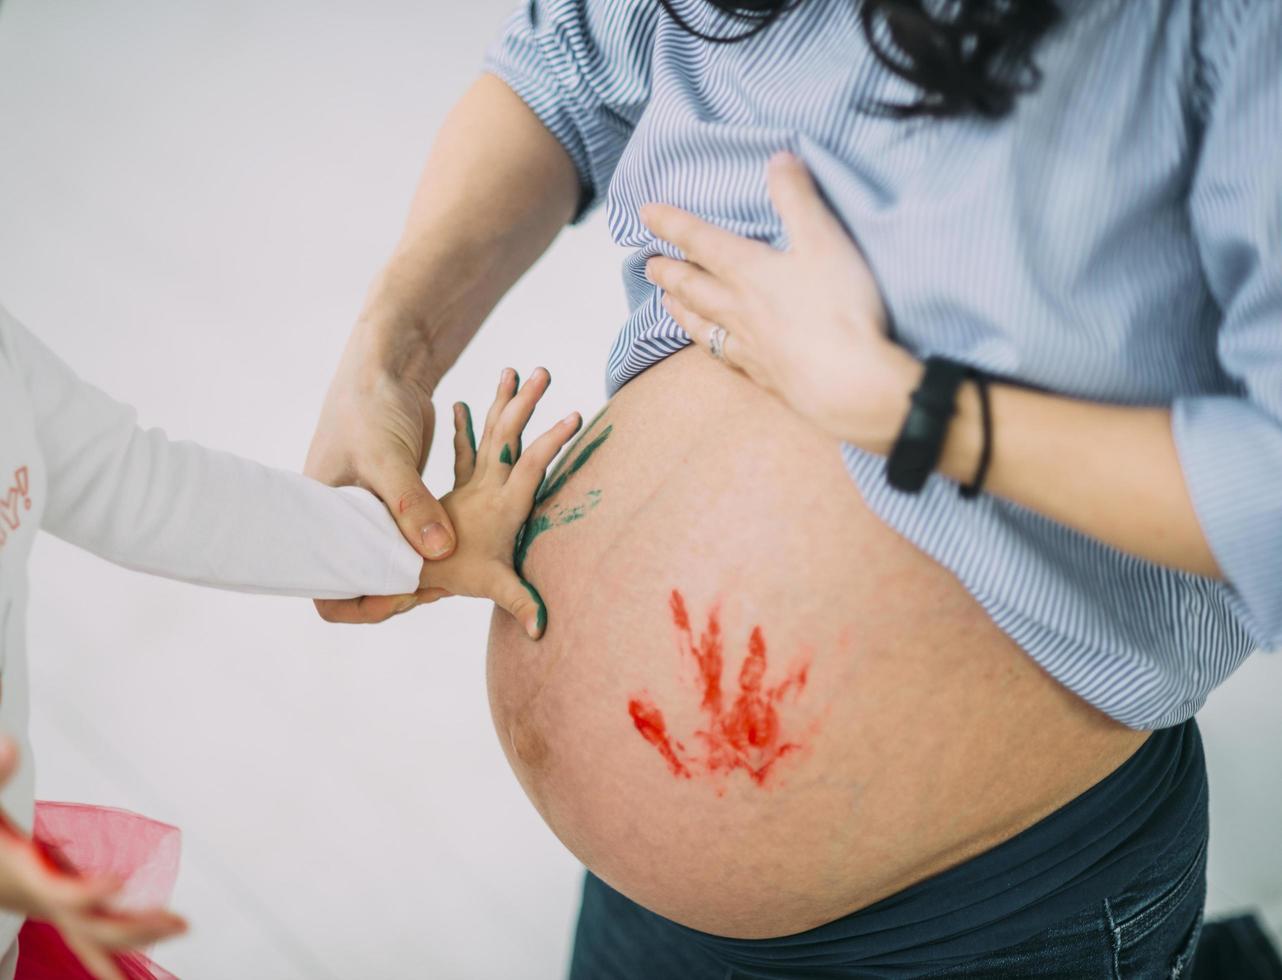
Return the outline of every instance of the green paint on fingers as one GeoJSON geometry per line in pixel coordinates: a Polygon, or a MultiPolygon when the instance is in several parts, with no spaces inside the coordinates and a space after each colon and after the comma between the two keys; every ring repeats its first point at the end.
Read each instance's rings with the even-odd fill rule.
{"type": "Polygon", "coordinates": [[[536,627],[540,635],[545,631],[547,620],[547,612],[545,604],[539,592],[528,582],[522,579],[521,583],[535,603],[537,607],[536,620],[536,627]]]}
{"type": "Polygon", "coordinates": [[[466,403],[463,403],[465,422],[466,434],[472,453],[476,452],[477,447],[470,408],[466,403]]]}
{"type": "Polygon", "coordinates": [[[499,458],[499,462],[508,465],[512,465],[514,461],[512,453],[509,445],[505,443],[502,448],[499,458]]]}

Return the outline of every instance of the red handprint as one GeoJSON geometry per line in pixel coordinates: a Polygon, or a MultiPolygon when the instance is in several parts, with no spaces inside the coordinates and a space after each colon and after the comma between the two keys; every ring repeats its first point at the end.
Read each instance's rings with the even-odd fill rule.
{"type": "Polygon", "coordinates": [[[629,700],[629,713],[638,732],[660,753],[674,776],[691,779],[697,770],[714,776],[743,768],[756,785],[763,787],[777,760],[804,747],[801,741],[784,739],[778,707],[789,693],[798,697],[806,685],[809,662],[804,656],[794,663],[784,680],[770,687],[764,686],[768,667],[765,638],[759,625],[754,627],[748,642],[748,653],[738,674],[738,693],[727,708],[722,688],[723,644],[718,609],[714,606],[696,643],[683,597],[674,589],[669,604],[683,652],[689,655],[696,668],[701,696],[700,710],[707,716],[707,727],[694,733],[706,748],[702,755],[692,752],[668,733],[662,711],[643,693],[629,700]]]}

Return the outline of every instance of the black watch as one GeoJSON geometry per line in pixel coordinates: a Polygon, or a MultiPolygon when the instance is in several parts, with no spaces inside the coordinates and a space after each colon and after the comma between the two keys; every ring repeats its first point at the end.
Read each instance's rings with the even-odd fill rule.
{"type": "Polygon", "coordinates": [[[968,366],[942,357],[932,356],[925,360],[925,372],[917,389],[912,393],[910,409],[888,459],[887,478],[891,486],[908,493],[918,493],[938,463],[950,420],[955,413],[958,389],[972,371],[968,366]]]}

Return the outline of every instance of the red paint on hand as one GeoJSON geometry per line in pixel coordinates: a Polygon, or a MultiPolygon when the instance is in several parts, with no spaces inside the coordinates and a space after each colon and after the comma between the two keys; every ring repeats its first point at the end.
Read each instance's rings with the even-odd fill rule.
{"type": "Polygon", "coordinates": [[[804,747],[800,741],[783,739],[779,707],[788,695],[799,696],[807,684],[809,663],[804,657],[796,662],[781,682],[767,687],[768,660],[766,642],[760,626],[755,626],[748,641],[748,651],[738,674],[738,695],[727,710],[721,686],[724,664],[719,608],[714,606],[707,616],[707,623],[696,643],[683,597],[676,589],[670,596],[671,614],[683,652],[689,655],[696,667],[701,698],[700,709],[707,717],[707,727],[695,733],[707,750],[701,757],[687,752],[681,743],[670,739],[662,713],[648,698],[635,697],[629,701],[629,712],[639,733],[662,754],[674,776],[689,778],[696,769],[713,776],[744,769],[756,785],[763,787],[777,760],[804,747]]]}

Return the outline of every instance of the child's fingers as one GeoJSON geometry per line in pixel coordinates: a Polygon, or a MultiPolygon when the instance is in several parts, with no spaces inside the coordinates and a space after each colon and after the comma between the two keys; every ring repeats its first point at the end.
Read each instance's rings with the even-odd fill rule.
{"type": "Polygon", "coordinates": [[[513,368],[504,368],[501,374],[495,398],[487,413],[480,443],[480,456],[485,457],[491,454],[485,451],[491,447],[494,430],[503,411],[516,393],[519,382],[519,377],[513,368]]]}
{"type": "Polygon", "coordinates": [[[467,483],[473,475],[476,461],[476,445],[470,410],[466,403],[459,402],[454,405],[454,450],[455,454],[454,469],[455,481],[454,485],[456,489],[467,483]]]}
{"type": "Polygon", "coordinates": [[[493,591],[494,602],[513,616],[531,639],[539,639],[545,630],[547,621],[547,612],[542,598],[534,587],[510,571],[505,571],[503,580],[493,591]]]}
{"type": "Polygon", "coordinates": [[[108,905],[110,901],[121,889],[121,883],[108,877],[80,878],[50,870],[42,864],[34,873],[29,887],[37,909],[42,911],[42,917],[55,918],[66,915],[85,915],[108,905]]]}
{"type": "Polygon", "coordinates": [[[543,368],[537,368],[502,412],[495,429],[494,444],[499,453],[499,462],[514,465],[522,455],[521,448],[522,434],[532,415],[537,404],[550,384],[550,374],[543,368]]]}
{"type": "Polygon", "coordinates": [[[68,946],[84,968],[96,980],[125,980],[124,975],[117,966],[112,956],[92,942],[81,938],[77,935],[63,930],[62,935],[68,946]]]}
{"type": "Polygon", "coordinates": [[[83,919],[80,925],[85,934],[99,945],[112,949],[142,948],[183,933],[187,930],[186,921],[162,908],[113,916],[96,916],[83,919]]]}
{"type": "Polygon", "coordinates": [[[575,411],[563,419],[528,446],[514,467],[508,479],[508,487],[523,502],[532,501],[548,467],[557,454],[578,432],[582,424],[582,416],[575,411]]]}

